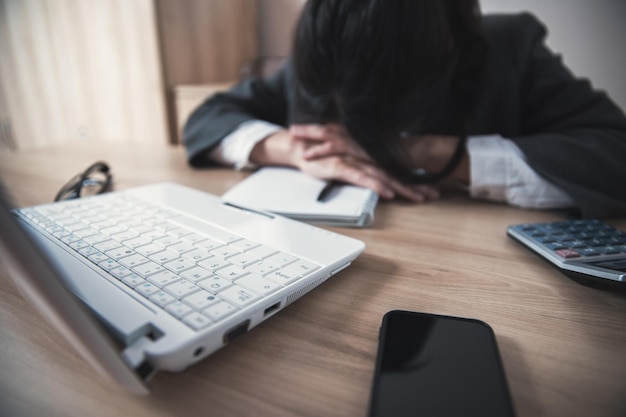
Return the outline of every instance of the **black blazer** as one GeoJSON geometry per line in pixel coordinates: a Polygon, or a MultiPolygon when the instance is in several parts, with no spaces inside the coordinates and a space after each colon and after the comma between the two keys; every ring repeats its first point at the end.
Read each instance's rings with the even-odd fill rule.
{"type": "MultiPolygon", "coordinates": [[[[498,134],[514,141],[525,155],[530,166],[539,174],[569,194],[585,217],[600,217],[626,215],[626,115],[604,93],[593,90],[588,80],[576,79],[563,64],[559,56],[552,53],[544,44],[546,29],[536,18],[527,13],[512,15],[487,15],[482,19],[489,49],[483,77],[479,86],[477,96],[468,113],[468,131],[469,135],[498,134]]],[[[190,164],[195,167],[212,165],[207,155],[210,150],[243,122],[254,118],[285,126],[303,118],[313,122],[316,118],[298,96],[298,88],[293,81],[292,66],[288,63],[268,79],[252,78],[244,80],[229,91],[207,99],[189,118],[184,131],[184,140],[190,164]]],[[[443,131],[446,117],[432,125],[442,124],[443,131]]]]}

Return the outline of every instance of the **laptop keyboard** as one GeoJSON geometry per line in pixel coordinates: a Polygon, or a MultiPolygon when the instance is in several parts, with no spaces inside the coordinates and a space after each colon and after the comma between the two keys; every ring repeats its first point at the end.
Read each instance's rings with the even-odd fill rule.
{"type": "Polygon", "coordinates": [[[316,264],[258,243],[205,223],[183,217],[179,213],[117,193],[18,210],[24,216],[118,280],[193,329],[200,330],[217,322],[311,273],[320,268],[316,264]]]}

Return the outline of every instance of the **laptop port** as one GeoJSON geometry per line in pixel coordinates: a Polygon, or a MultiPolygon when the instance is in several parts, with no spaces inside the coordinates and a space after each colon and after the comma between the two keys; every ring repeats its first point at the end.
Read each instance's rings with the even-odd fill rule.
{"type": "Polygon", "coordinates": [[[279,302],[276,303],[270,306],[264,310],[264,315],[265,317],[271,314],[279,309],[281,303],[279,302]]]}
{"type": "Polygon", "coordinates": [[[199,347],[194,351],[193,355],[194,357],[198,357],[202,355],[204,353],[204,349],[203,347],[199,347]]]}
{"type": "Polygon", "coordinates": [[[224,335],[224,343],[228,343],[232,341],[247,332],[248,328],[249,328],[250,320],[245,320],[245,321],[239,324],[233,328],[227,331],[224,335]]]}

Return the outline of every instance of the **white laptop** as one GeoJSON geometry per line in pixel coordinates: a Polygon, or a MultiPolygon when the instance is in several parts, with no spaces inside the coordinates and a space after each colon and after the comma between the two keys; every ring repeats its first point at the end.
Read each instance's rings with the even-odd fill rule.
{"type": "Polygon", "coordinates": [[[263,211],[253,211],[223,203],[220,197],[172,183],[156,184],[79,199],[20,209],[12,208],[0,182],[0,265],[14,281],[20,291],[78,350],[101,373],[134,393],[148,393],[147,380],[158,370],[179,371],[206,357],[286,307],[347,266],[364,250],[364,242],[263,211]]]}

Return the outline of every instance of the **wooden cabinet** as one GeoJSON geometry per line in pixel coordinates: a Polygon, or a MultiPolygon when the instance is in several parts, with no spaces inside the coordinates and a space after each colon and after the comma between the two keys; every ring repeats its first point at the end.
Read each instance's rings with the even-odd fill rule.
{"type": "Polygon", "coordinates": [[[189,106],[198,104],[207,95],[232,83],[250,72],[254,66],[257,58],[257,0],[156,0],[156,12],[169,126],[170,130],[169,135],[173,144],[180,141],[179,129],[191,110],[189,106]]]}
{"type": "Polygon", "coordinates": [[[177,143],[182,143],[182,133],[185,123],[193,111],[205,100],[209,97],[221,91],[228,90],[235,82],[223,82],[221,83],[183,85],[175,86],[173,90],[175,125],[176,130],[175,135],[177,143]]]}

